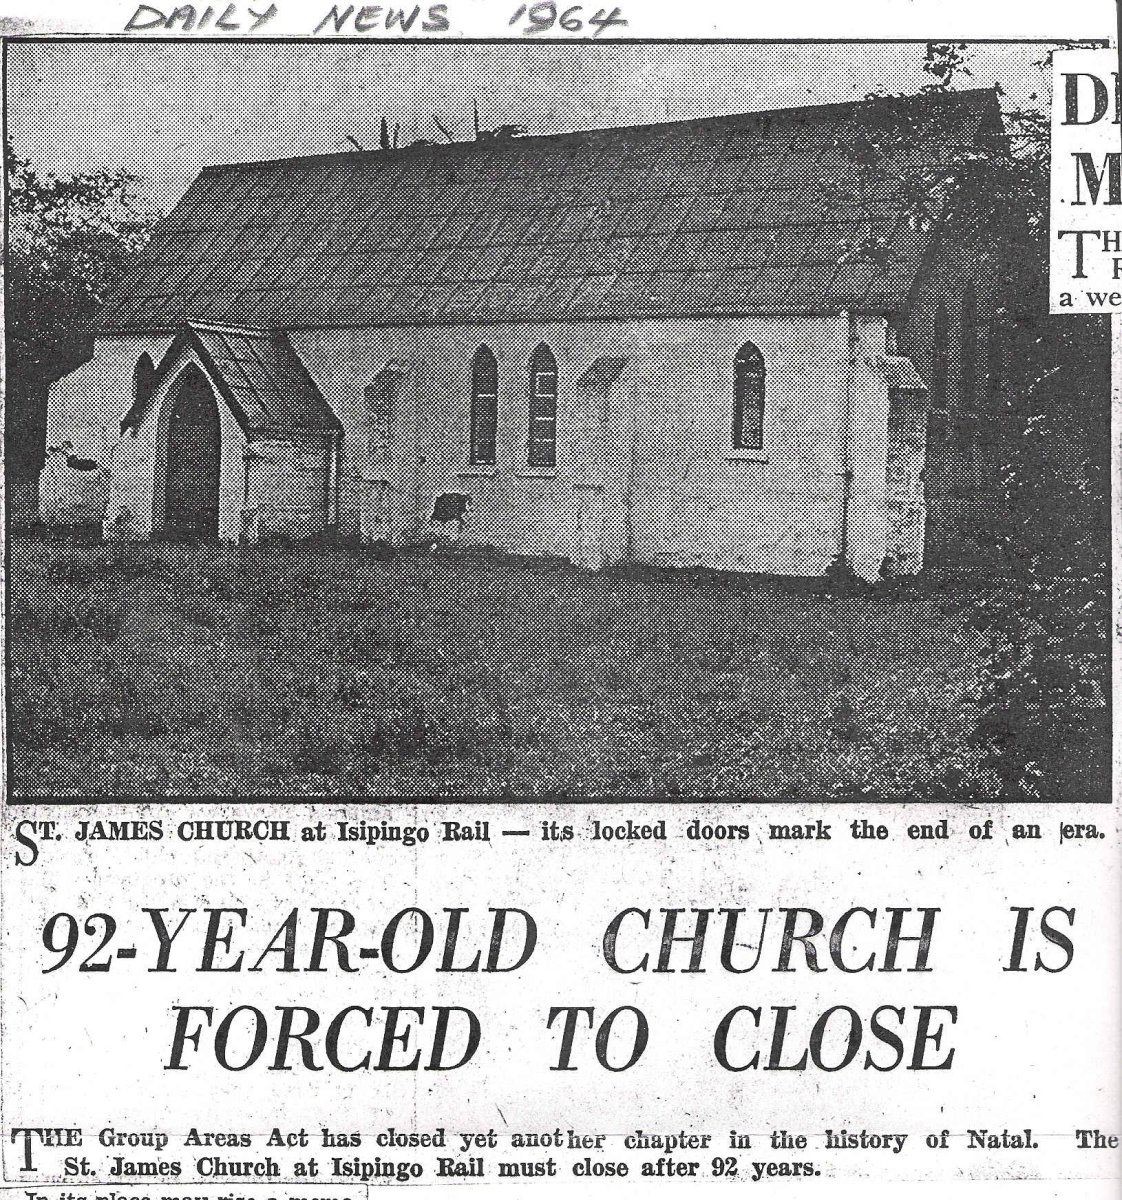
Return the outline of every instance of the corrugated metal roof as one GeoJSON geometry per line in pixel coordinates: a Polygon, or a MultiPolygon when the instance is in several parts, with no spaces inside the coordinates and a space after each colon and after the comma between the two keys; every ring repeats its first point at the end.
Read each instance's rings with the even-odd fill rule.
{"type": "Polygon", "coordinates": [[[193,350],[215,388],[229,405],[240,426],[248,433],[283,433],[337,430],[340,424],[283,332],[190,323],[180,331],[158,366],[146,395],[136,397],[121,423],[122,432],[139,421],[161,382],[181,365],[188,350],[193,350]]]}
{"type": "Polygon", "coordinates": [[[172,330],[187,320],[277,329],[430,323],[531,321],[650,316],[898,310],[904,305],[932,231],[907,228],[889,171],[864,190],[861,203],[845,192],[858,170],[846,149],[867,133],[891,148],[893,165],[943,161],[1001,125],[994,91],[983,90],[859,102],[625,129],[344,154],[208,168],[196,179],[131,267],[100,317],[100,332],[172,330]],[[872,232],[887,239],[890,266],[844,261],[844,250],[872,219],[872,232]]]}

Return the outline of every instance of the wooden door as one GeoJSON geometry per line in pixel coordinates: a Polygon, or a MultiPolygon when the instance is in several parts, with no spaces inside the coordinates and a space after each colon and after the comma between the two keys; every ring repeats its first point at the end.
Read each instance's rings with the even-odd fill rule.
{"type": "Polygon", "coordinates": [[[168,432],[166,487],[166,531],[172,535],[195,538],[216,539],[218,535],[218,506],[221,436],[217,403],[211,386],[200,371],[191,367],[180,379],[169,419],[168,432]]]}

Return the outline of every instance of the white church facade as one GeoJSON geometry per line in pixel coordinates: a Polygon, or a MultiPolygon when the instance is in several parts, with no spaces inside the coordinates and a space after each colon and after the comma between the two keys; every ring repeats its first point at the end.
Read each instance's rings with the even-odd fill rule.
{"type": "Polygon", "coordinates": [[[453,522],[465,541],[597,567],[623,561],[814,577],[843,561],[865,578],[920,570],[932,527],[933,427],[948,411],[978,404],[997,356],[997,258],[988,248],[956,243],[952,216],[921,227],[904,219],[888,178],[856,202],[837,187],[854,176],[845,140],[900,113],[931,142],[910,152],[933,155],[1003,137],[994,92],[963,92],[583,133],[344,154],[206,169],[158,229],[102,313],[92,358],[51,388],[47,443],[65,445],[107,470],[106,535],[251,538],[332,530],[404,544],[427,536],[435,519],[453,522]],[[847,255],[846,247],[870,235],[884,250],[873,261],[847,255]]]}

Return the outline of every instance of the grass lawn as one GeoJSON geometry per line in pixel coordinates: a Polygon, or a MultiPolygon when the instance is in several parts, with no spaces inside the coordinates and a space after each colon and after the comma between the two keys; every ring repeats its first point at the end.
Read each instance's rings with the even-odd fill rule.
{"type": "Polygon", "coordinates": [[[835,595],[814,584],[634,569],[592,574],[555,562],[529,562],[485,554],[409,551],[383,557],[369,550],[129,544],[86,546],[14,540],[11,546],[8,679],[12,784],[15,794],[108,794],[578,795],[738,796],[780,798],[899,797],[940,794],[948,779],[977,779],[977,753],[963,747],[975,710],[965,697],[977,672],[981,642],[967,624],[968,595],[912,587],[889,594],[835,595]]]}

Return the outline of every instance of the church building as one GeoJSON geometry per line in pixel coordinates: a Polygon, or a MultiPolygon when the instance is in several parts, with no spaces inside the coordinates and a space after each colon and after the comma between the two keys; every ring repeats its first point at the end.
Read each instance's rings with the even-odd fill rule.
{"type": "Polygon", "coordinates": [[[947,419],[978,408],[1000,383],[999,247],[981,244],[956,223],[953,204],[917,220],[899,182],[909,169],[1004,144],[995,92],[966,90],[552,136],[481,135],[475,140],[205,168],[135,260],[100,316],[91,359],[51,387],[47,442],[107,471],[106,535],[248,539],[332,531],[407,544],[448,526],[465,542],[566,559],[593,568],[622,561],[813,577],[842,562],[864,577],[919,571],[962,525],[947,419]]]}

